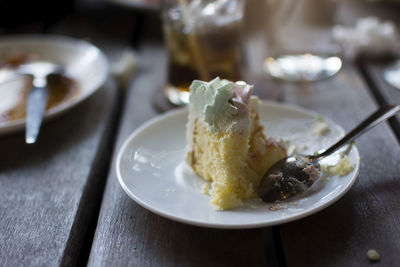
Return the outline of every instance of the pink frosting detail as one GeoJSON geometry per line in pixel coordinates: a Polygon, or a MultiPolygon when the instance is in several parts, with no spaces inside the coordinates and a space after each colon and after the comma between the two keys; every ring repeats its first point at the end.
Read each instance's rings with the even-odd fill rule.
{"type": "Polygon", "coordinates": [[[253,87],[252,85],[246,85],[243,87],[239,85],[235,84],[234,89],[234,93],[232,99],[232,101],[235,107],[237,107],[238,111],[238,116],[243,115],[248,113],[249,107],[250,98],[252,93],[253,87]]]}
{"type": "Polygon", "coordinates": [[[278,146],[279,142],[272,138],[268,138],[266,141],[265,146],[268,147],[278,146]]]}

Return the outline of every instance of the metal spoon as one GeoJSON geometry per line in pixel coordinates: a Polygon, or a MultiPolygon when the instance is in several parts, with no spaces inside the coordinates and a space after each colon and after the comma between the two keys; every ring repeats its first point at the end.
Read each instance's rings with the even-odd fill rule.
{"type": "Polygon", "coordinates": [[[261,181],[258,191],[258,196],[265,202],[281,201],[288,199],[305,191],[313,185],[320,177],[320,165],[319,161],[323,158],[331,154],[344,145],[350,142],[363,133],[369,130],[373,127],[389,118],[400,110],[400,106],[387,105],[387,106],[382,107],[372,114],[336,143],[322,153],[315,155],[303,155],[299,154],[290,156],[279,161],[270,168],[264,175],[261,181]]]}
{"type": "Polygon", "coordinates": [[[47,103],[48,94],[47,85],[47,79],[48,75],[55,73],[61,73],[62,67],[53,63],[47,62],[31,62],[29,63],[23,64],[18,67],[17,73],[23,75],[31,75],[33,78],[32,84],[33,86],[29,94],[28,99],[27,107],[26,128],[26,132],[25,139],[26,143],[30,144],[35,143],[38,135],[47,103]]]}

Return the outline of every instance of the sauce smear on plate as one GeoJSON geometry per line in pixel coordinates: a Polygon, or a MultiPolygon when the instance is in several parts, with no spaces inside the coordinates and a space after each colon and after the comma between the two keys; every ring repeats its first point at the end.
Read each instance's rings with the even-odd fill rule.
{"type": "MultiPolygon", "coordinates": [[[[32,78],[28,76],[24,77],[23,76],[1,83],[0,84],[0,123],[12,121],[25,118],[28,95],[32,87],[32,78]]],[[[49,110],[62,104],[79,94],[80,90],[78,83],[72,78],[59,74],[51,74],[47,77],[48,83],[48,100],[46,110],[49,110]]]]}

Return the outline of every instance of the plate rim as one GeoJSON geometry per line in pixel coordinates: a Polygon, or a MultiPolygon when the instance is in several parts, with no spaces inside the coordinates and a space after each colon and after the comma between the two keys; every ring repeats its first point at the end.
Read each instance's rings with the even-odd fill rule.
{"type": "MultiPolygon", "coordinates": [[[[182,223],[200,227],[220,229],[249,229],[274,226],[283,224],[301,219],[314,214],[330,206],[335,203],[340,199],[351,189],[358,178],[361,167],[360,162],[360,155],[357,147],[354,143],[352,146],[356,158],[359,159],[356,163],[356,171],[349,184],[332,199],[322,203],[322,204],[304,212],[293,214],[273,221],[235,224],[224,224],[201,222],[194,220],[182,218],[155,208],[133,194],[128,188],[124,182],[122,177],[120,168],[121,164],[122,156],[130,142],[139,134],[148,127],[152,126],[160,121],[177,115],[180,113],[187,112],[187,107],[184,107],[171,110],[163,114],[158,115],[143,123],[132,132],[126,138],[118,151],[115,168],[118,180],[120,185],[127,195],[138,204],[145,209],[165,218],[182,223]]],[[[300,111],[315,117],[321,116],[319,113],[293,104],[281,103],[269,100],[261,100],[259,105],[266,105],[290,109],[292,111],[300,111]]],[[[323,118],[332,123],[344,132],[343,128],[341,126],[330,119],[325,117],[323,118]]]]}
{"type": "MultiPolygon", "coordinates": [[[[16,42],[40,42],[48,44],[59,44],[57,43],[73,45],[77,47],[82,45],[88,48],[93,49],[98,53],[100,59],[104,65],[105,69],[98,83],[94,85],[92,89],[78,95],[63,103],[52,108],[45,113],[43,120],[44,123],[53,118],[62,114],[87,99],[100,89],[105,83],[109,75],[110,67],[108,59],[101,49],[88,41],[68,36],[53,34],[49,35],[45,34],[8,34],[0,36],[0,43],[9,42],[15,43],[16,42]]],[[[25,129],[25,125],[26,117],[19,119],[0,123],[0,136],[15,133],[25,129]]]]}
{"type": "Polygon", "coordinates": [[[154,12],[158,12],[160,9],[160,1],[156,4],[149,4],[142,0],[129,1],[125,0],[106,0],[108,3],[132,9],[136,9],[146,11],[154,12]]]}

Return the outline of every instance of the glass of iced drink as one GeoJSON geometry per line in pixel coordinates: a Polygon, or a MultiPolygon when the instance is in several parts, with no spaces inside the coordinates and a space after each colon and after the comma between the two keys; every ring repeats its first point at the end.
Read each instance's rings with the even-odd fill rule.
{"type": "Polygon", "coordinates": [[[164,0],[162,3],[162,17],[166,43],[169,55],[168,78],[168,83],[165,89],[166,94],[168,98],[173,104],[180,105],[188,103],[189,93],[189,86],[193,80],[199,79],[208,81],[218,76],[221,78],[235,81],[241,79],[241,45],[240,36],[244,6],[244,0],[164,0]]]}

